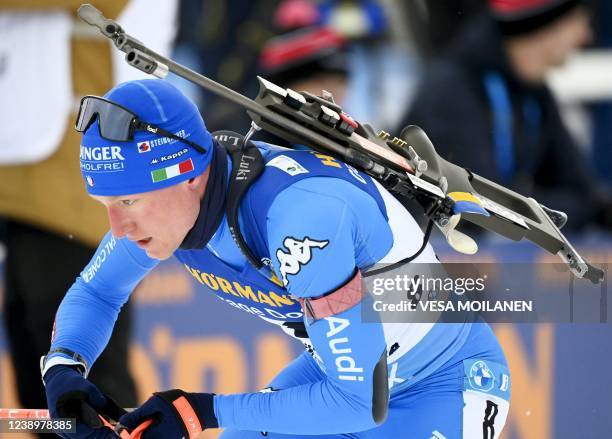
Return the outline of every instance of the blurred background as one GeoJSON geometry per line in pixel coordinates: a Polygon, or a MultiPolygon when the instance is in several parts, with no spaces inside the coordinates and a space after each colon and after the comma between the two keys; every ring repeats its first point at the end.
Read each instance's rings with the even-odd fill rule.
{"type": "MultiPolygon", "coordinates": [[[[107,0],[90,2],[148,46],[251,98],[258,93],[257,74],[282,86],[318,94],[327,89],[354,119],[398,136],[404,126],[415,123],[425,129],[441,156],[570,215],[565,232],[583,255],[606,269],[612,258],[612,5],[608,0],[337,0],[107,0]]],[[[44,394],[38,371],[38,358],[47,351],[55,311],[65,292],[88,261],[107,227],[104,210],[86,197],[78,167],[79,138],[72,128],[79,99],[86,94],[102,95],[116,83],[139,77],[100,34],[75,19],[79,0],[0,0],[0,276],[0,407],[45,407],[44,394]]],[[[198,281],[232,296],[212,274],[195,279],[175,261],[161,263],[140,285],[123,311],[109,347],[93,368],[91,379],[125,406],[135,406],[154,391],[168,387],[210,392],[240,392],[259,390],[298,353],[301,347],[267,324],[198,291],[198,281]]],[[[507,439],[597,438],[612,437],[612,356],[606,282],[601,289],[601,324],[496,324],[495,329],[508,357],[513,378],[512,406],[503,437],[507,439]]],[[[250,124],[244,111],[179,78],[169,78],[197,103],[210,130],[229,129],[245,134],[250,124]]],[[[530,261],[537,277],[539,264],[557,260],[528,243],[515,243],[467,229],[481,244],[478,260],[490,262],[530,261]]],[[[567,295],[569,282],[562,277],[541,279],[542,287],[567,295]]],[[[434,235],[433,244],[443,261],[457,260],[443,239],[434,235]]],[[[259,138],[285,145],[286,141],[261,133],[259,138]]],[[[216,432],[205,432],[201,437],[216,438],[216,432]]]]}

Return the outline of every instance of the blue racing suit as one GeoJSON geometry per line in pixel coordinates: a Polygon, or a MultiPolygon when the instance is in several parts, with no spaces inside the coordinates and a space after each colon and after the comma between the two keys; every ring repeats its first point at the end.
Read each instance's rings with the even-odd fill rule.
{"type": "MultiPolygon", "coordinates": [[[[364,273],[376,264],[398,261],[417,252],[424,236],[414,220],[394,197],[368,176],[331,157],[312,151],[295,151],[256,142],[266,164],[263,174],[250,188],[241,204],[239,220],[245,239],[255,254],[269,264],[276,275],[267,279],[248,262],[231,237],[225,217],[204,249],[178,250],[174,254],[203,288],[234,306],[271,323],[303,342],[307,349],[270,383],[270,391],[214,396],[214,409],[224,438],[260,437],[263,431],[271,438],[311,436],[370,438],[424,438],[497,437],[505,421],[509,397],[509,379],[504,356],[490,328],[485,324],[455,323],[375,323],[361,321],[361,303],[338,314],[313,321],[304,317],[298,298],[316,298],[334,291],[347,282],[358,270],[364,273]],[[379,362],[385,366],[389,398],[375,386],[375,370],[379,362]]],[[[106,345],[121,307],[140,280],[158,263],[128,239],[116,239],[109,233],[103,240],[93,258],[67,294],[58,311],[53,348],[63,348],[79,353],[90,366],[106,345]]],[[[415,262],[438,263],[429,244],[415,262]]]]}

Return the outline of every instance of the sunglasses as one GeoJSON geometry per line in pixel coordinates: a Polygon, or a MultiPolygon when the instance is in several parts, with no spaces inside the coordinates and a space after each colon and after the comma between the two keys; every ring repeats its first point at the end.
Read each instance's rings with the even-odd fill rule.
{"type": "Polygon", "coordinates": [[[107,140],[124,142],[134,140],[134,134],[136,130],[141,130],[186,143],[201,153],[206,153],[206,149],[199,145],[186,139],[176,135],[157,126],[140,120],[136,114],[118,104],[98,96],[85,96],[81,100],[75,128],[79,132],[85,132],[97,118],[98,122],[100,136],[107,140]]]}

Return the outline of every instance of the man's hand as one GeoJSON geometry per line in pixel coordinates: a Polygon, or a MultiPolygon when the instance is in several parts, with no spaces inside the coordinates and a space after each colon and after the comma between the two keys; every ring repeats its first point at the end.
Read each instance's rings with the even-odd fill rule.
{"type": "Polygon", "coordinates": [[[139,408],[121,417],[117,429],[127,429],[131,434],[147,420],[154,421],[138,437],[145,439],[155,439],[194,438],[202,431],[208,428],[218,428],[218,423],[214,411],[213,400],[214,394],[204,393],[187,393],[181,390],[175,389],[162,392],[156,392],[139,408]]]}
{"type": "Polygon", "coordinates": [[[98,415],[102,414],[116,420],[126,412],[106,396],[92,383],[87,380],[75,368],[64,365],[57,365],[50,368],[46,373],[44,378],[47,402],[51,418],[76,418],[76,433],[61,435],[66,438],[91,439],[106,439],[118,437],[113,430],[104,424],[98,415]]]}

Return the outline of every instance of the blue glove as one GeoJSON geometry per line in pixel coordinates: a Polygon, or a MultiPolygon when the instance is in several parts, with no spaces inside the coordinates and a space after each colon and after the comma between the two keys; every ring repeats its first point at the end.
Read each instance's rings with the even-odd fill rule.
{"type": "Polygon", "coordinates": [[[76,418],[76,433],[69,434],[63,433],[61,437],[70,438],[105,439],[118,437],[111,428],[106,427],[98,415],[101,414],[115,420],[119,419],[126,412],[113,401],[102,393],[95,385],[87,380],[75,368],[65,365],[57,365],[50,368],[46,373],[44,377],[46,396],[51,419],[60,418],[76,418]]]}
{"type": "Polygon", "coordinates": [[[131,433],[143,423],[148,420],[154,421],[138,437],[145,439],[169,439],[194,438],[202,431],[208,428],[218,428],[218,422],[214,413],[213,399],[215,394],[203,393],[188,393],[177,389],[160,392],[156,392],[139,408],[121,417],[117,429],[125,428],[131,433]]]}

